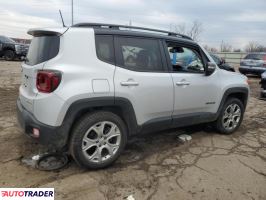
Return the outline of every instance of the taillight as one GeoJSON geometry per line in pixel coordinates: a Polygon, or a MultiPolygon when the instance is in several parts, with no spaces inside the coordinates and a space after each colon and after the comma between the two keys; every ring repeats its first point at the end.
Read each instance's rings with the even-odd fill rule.
{"type": "Polygon", "coordinates": [[[264,60],[263,67],[266,67],[266,55],[264,55],[263,60],[264,60]]]}
{"type": "Polygon", "coordinates": [[[57,88],[60,83],[61,79],[61,73],[57,71],[46,71],[40,70],[42,71],[38,71],[37,75],[36,86],[39,92],[47,93],[51,93],[52,92],[57,88]]]}

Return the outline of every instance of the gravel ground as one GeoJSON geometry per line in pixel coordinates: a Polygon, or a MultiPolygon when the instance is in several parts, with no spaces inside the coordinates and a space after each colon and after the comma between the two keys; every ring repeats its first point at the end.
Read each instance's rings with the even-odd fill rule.
{"type": "Polygon", "coordinates": [[[81,169],[72,161],[65,168],[58,171],[48,172],[40,171],[22,163],[21,159],[40,152],[42,148],[23,135],[17,124],[15,102],[17,97],[20,80],[20,62],[8,62],[0,61],[0,153],[0,187],[55,187],[56,199],[125,199],[131,194],[136,200],[151,199],[237,199],[241,200],[250,199],[266,199],[266,101],[259,100],[259,79],[255,77],[250,77],[251,95],[242,125],[235,134],[228,136],[218,134],[199,126],[178,130],[151,134],[133,138],[129,143],[125,151],[115,164],[107,169],[94,171],[81,169]],[[184,144],[180,143],[176,137],[181,133],[187,133],[192,135],[192,140],[184,144]]]}

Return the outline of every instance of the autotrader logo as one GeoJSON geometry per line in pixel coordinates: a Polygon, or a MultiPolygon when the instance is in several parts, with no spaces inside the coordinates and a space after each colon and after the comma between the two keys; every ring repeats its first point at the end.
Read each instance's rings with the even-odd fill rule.
{"type": "Polygon", "coordinates": [[[35,199],[42,200],[54,200],[54,188],[0,188],[0,193],[1,200],[37,200],[35,199]]]}

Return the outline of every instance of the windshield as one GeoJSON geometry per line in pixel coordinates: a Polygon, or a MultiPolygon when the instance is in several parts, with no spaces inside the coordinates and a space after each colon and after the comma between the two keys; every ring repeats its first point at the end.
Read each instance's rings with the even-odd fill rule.
{"type": "Polygon", "coordinates": [[[4,36],[0,36],[0,41],[4,43],[15,43],[15,41],[10,38],[4,36]]]}
{"type": "Polygon", "coordinates": [[[249,54],[243,59],[248,59],[259,60],[263,60],[263,59],[266,54],[249,54]]]}

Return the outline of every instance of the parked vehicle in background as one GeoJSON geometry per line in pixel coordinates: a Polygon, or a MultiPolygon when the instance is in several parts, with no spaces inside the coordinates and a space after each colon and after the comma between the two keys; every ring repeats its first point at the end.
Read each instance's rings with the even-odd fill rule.
{"type": "Polygon", "coordinates": [[[80,166],[91,168],[103,168],[114,162],[122,152],[127,142],[127,138],[140,133],[151,132],[203,123],[211,123],[219,133],[230,134],[237,130],[242,121],[247,103],[249,92],[249,87],[245,76],[219,69],[206,51],[188,36],[166,31],[130,26],[88,23],[81,23],[68,28],[55,28],[33,29],[28,32],[33,37],[27,57],[22,66],[22,83],[19,90],[19,97],[17,102],[18,114],[18,119],[26,134],[43,144],[54,148],[67,150],[80,166]]]}
{"type": "Polygon", "coordinates": [[[218,66],[219,68],[229,71],[235,72],[235,71],[234,67],[231,66],[227,63],[226,63],[225,59],[222,58],[212,53],[209,53],[210,55],[218,66]]]}
{"type": "Polygon", "coordinates": [[[240,73],[245,74],[245,75],[248,74],[258,75],[259,76],[266,71],[266,53],[251,53],[247,55],[246,56],[240,63],[240,65],[239,69],[240,73]]]}
{"type": "Polygon", "coordinates": [[[12,39],[5,36],[0,36],[0,57],[4,57],[5,60],[10,61],[11,61],[17,58],[21,59],[21,58],[26,56],[28,51],[29,45],[25,44],[17,43],[13,40],[12,39]]]}
{"type": "Polygon", "coordinates": [[[261,87],[261,96],[262,98],[266,98],[266,70],[261,76],[261,83],[260,81],[261,87]]]}

